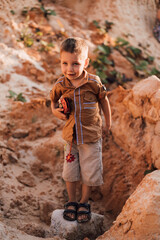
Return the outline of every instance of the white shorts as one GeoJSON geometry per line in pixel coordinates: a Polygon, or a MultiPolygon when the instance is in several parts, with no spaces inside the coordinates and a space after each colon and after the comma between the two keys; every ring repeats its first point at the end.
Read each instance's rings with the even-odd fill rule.
{"type": "Polygon", "coordinates": [[[98,186],[102,184],[103,184],[103,178],[102,173],[103,175],[102,154],[102,139],[101,139],[94,143],[81,144],[81,145],[72,144],[70,161],[67,161],[66,158],[70,151],[70,143],[67,142],[64,147],[64,163],[62,176],[65,181],[71,182],[75,182],[80,180],[81,179],[83,183],[87,185],[88,186],[98,186]]]}

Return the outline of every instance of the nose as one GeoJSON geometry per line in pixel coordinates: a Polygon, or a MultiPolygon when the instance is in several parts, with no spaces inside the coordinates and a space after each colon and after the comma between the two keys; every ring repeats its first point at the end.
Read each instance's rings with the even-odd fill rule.
{"type": "Polygon", "coordinates": [[[72,65],[68,65],[67,71],[70,72],[74,71],[73,70],[73,66],[72,65]]]}

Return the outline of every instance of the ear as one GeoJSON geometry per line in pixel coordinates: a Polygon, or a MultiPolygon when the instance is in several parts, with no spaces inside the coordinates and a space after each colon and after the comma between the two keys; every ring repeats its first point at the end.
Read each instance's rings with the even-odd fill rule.
{"type": "Polygon", "coordinates": [[[87,68],[89,64],[89,60],[91,59],[87,58],[85,61],[84,69],[85,68],[87,68]]]}

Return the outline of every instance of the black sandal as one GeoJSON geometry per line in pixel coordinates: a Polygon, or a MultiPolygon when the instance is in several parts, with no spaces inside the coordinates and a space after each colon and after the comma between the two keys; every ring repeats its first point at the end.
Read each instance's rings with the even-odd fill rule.
{"type": "Polygon", "coordinates": [[[66,220],[71,221],[75,221],[77,218],[77,213],[78,203],[76,202],[69,202],[65,204],[64,207],[65,209],[63,213],[63,218],[66,220]],[[76,209],[68,209],[69,206],[72,206],[76,209]],[[70,217],[69,214],[73,214],[74,216],[75,217],[70,217]]]}
{"type": "Polygon", "coordinates": [[[88,222],[91,218],[91,215],[90,204],[86,203],[80,203],[78,204],[77,215],[77,222],[80,223],[84,223],[88,222]],[[84,215],[86,216],[86,218],[79,220],[78,217],[84,215]],[[80,209],[82,207],[86,208],[86,212],[85,210],[81,211],[78,211],[79,207],[80,209]]]}

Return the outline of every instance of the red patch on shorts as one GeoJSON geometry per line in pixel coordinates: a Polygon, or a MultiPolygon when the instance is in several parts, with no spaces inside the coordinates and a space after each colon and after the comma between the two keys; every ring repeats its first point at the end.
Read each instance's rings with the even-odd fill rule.
{"type": "Polygon", "coordinates": [[[66,161],[69,162],[73,162],[75,160],[75,156],[73,154],[69,153],[66,157],[66,161]]]}

